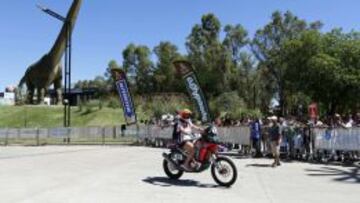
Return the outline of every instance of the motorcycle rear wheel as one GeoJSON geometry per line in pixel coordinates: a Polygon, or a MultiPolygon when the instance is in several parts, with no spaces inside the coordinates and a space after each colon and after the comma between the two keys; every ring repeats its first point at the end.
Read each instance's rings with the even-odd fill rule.
{"type": "Polygon", "coordinates": [[[212,176],[216,183],[220,185],[220,186],[229,187],[234,184],[237,178],[237,170],[235,165],[232,161],[232,160],[226,157],[218,157],[215,161],[215,162],[211,167],[211,172],[212,176]]]}
{"type": "Polygon", "coordinates": [[[166,175],[171,179],[177,180],[178,179],[183,175],[184,171],[178,170],[174,168],[176,167],[171,165],[173,164],[171,163],[165,159],[163,161],[163,168],[166,175]]]}

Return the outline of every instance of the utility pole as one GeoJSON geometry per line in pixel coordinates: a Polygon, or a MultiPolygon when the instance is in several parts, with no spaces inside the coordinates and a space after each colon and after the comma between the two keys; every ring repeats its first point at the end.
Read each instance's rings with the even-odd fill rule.
{"type": "Polygon", "coordinates": [[[64,23],[65,23],[66,29],[66,39],[65,60],[65,67],[64,74],[65,72],[64,85],[64,95],[63,99],[64,109],[64,127],[70,127],[71,123],[71,103],[70,99],[71,87],[71,65],[72,35],[72,27],[71,22],[61,15],[45,7],[38,5],[37,6],[38,8],[49,15],[59,20],[64,23]]]}

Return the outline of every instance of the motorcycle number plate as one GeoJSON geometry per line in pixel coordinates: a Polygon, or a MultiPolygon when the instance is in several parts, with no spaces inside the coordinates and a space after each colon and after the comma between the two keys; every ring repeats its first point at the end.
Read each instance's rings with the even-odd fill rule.
{"type": "Polygon", "coordinates": [[[178,160],[181,160],[182,159],[182,155],[180,154],[175,154],[175,158],[178,160]]]}

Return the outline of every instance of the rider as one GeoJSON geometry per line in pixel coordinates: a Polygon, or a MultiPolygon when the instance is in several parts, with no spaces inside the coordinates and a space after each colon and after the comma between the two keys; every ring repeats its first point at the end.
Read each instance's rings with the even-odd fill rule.
{"type": "Polygon", "coordinates": [[[188,152],[188,154],[187,158],[182,166],[184,169],[190,171],[192,167],[190,166],[190,162],[193,158],[195,153],[193,141],[195,138],[193,134],[192,133],[192,129],[195,129],[199,131],[203,131],[203,129],[202,128],[195,125],[191,122],[191,117],[192,113],[189,109],[185,109],[180,112],[180,122],[178,126],[178,132],[180,133],[181,137],[181,142],[183,146],[183,149],[188,152]]]}

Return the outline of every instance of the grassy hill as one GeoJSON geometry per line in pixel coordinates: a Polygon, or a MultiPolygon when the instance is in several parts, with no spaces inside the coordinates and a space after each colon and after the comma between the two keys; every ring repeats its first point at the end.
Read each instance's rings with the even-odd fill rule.
{"type": "MultiPolygon", "coordinates": [[[[0,106],[0,128],[38,128],[61,127],[63,126],[63,106],[12,106],[10,107],[0,106]]],[[[80,126],[98,126],[119,125],[124,123],[123,114],[121,108],[111,108],[105,107],[101,108],[97,107],[83,107],[82,109],[78,107],[73,107],[71,111],[71,123],[73,127],[80,126]]]]}
{"type": "MultiPolygon", "coordinates": [[[[49,106],[28,105],[24,106],[0,106],[0,128],[42,128],[63,127],[63,106],[49,106]]],[[[71,112],[71,127],[96,126],[107,126],[120,125],[124,123],[124,119],[123,112],[117,97],[115,97],[104,101],[94,100],[76,107],[72,107],[71,112]]],[[[165,113],[173,113],[176,109],[189,108],[191,105],[187,99],[182,96],[172,96],[156,95],[149,97],[135,97],[135,102],[137,116],[138,120],[148,120],[149,118],[154,116],[159,117],[165,113]]]]}

